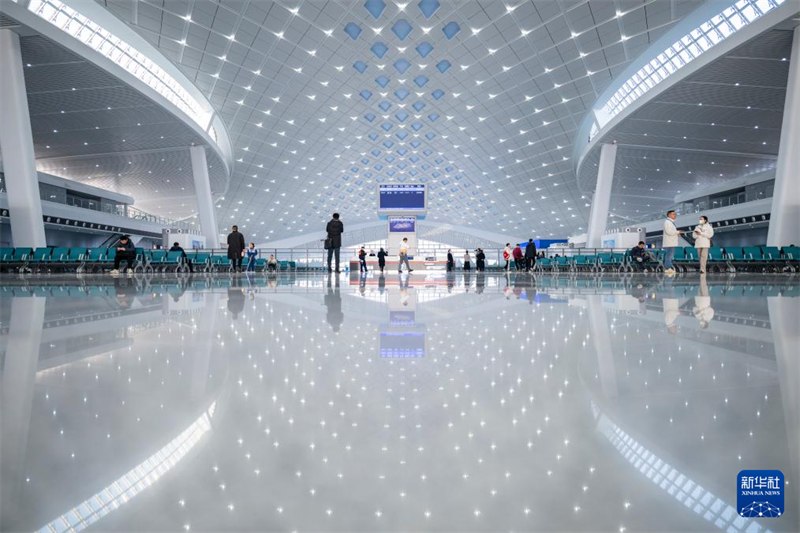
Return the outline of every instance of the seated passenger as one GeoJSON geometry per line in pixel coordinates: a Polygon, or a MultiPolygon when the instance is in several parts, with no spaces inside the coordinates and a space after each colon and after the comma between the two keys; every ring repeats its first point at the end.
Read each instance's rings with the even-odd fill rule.
{"type": "Polygon", "coordinates": [[[273,254],[271,254],[268,260],[267,267],[268,271],[277,271],[278,262],[273,254]]]}
{"type": "Polygon", "coordinates": [[[178,242],[175,242],[169,250],[169,252],[181,252],[183,262],[188,266],[190,273],[193,273],[193,267],[191,261],[187,256],[184,249],[180,245],[178,242]]]}
{"type": "Polygon", "coordinates": [[[122,235],[116,249],[116,255],[114,261],[114,268],[109,273],[113,275],[118,275],[120,272],[120,265],[122,261],[126,261],[129,276],[133,276],[134,264],[136,257],[136,250],[128,235],[122,235]]]}
{"type": "Polygon", "coordinates": [[[652,253],[647,251],[645,247],[645,243],[641,240],[636,246],[631,249],[631,256],[633,260],[633,264],[640,270],[643,270],[643,265],[654,260],[652,253]]]}

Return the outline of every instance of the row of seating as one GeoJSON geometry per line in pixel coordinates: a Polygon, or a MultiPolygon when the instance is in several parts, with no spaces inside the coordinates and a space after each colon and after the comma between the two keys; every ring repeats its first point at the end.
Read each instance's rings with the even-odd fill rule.
{"type": "MultiPolygon", "coordinates": [[[[34,249],[27,247],[2,247],[0,251],[0,270],[41,273],[58,271],[99,272],[113,268],[116,256],[116,248],[79,248],[51,247],[34,249]]],[[[134,262],[134,272],[172,272],[181,273],[190,271],[182,252],[170,252],[166,250],[146,250],[136,247],[136,258],[134,262]]],[[[197,251],[190,251],[185,253],[195,272],[226,272],[232,269],[231,262],[226,255],[197,251]]],[[[277,270],[296,270],[297,266],[295,261],[278,261],[277,270]]],[[[268,270],[267,258],[256,258],[255,269],[260,272],[268,270]]],[[[123,268],[128,264],[123,261],[123,268]]]]}
{"type": "MultiPolygon", "coordinates": [[[[792,245],[780,248],[771,246],[727,247],[713,247],[709,249],[708,268],[710,272],[760,272],[765,273],[796,272],[800,267],[800,247],[792,245]]],[[[608,252],[589,255],[575,255],[538,259],[534,269],[543,272],[615,272],[658,271],[663,270],[664,250],[647,250],[654,259],[639,263],[634,260],[630,251],[615,253],[608,252]]],[[[699,269],[699,251],[692,247],[680,247],[676,249],[673,261],[676,271],[685,272],[699,269]]]]}

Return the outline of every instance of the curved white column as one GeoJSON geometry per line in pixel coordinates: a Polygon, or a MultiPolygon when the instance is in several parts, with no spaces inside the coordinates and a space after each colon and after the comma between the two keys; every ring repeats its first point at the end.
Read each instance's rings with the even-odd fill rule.
{"type": "Polygon", "coordinates": [[[206,243],[205,248],[219,248],[219,236],[211,193],[205,147],[201,146],[192,146],[190,150],[193,176],[198,207],[198,216],[200,223],[201,230],[206,238],[206,243]]]}
{"type": "Polygon", "coordinates": [[[800,86],[800,26],[795,28],[794,33],[787,86],[777,164],[770,223],[767,240],[768,246],[782,246],[792,244],[800,244],[800,148],[800,86]]]}
{"type": "Polygon", "coordinates": [[[617,149],[617,144],[604,144],[601,149],[596,186],[592,201],[587,232],[587,241],[586,246],[590,248],[602,248],[602,237],[606,229],[616,159],[617,149]]]}
{"type": "Polygon", "coordinates": [[[46,247],[46,243],[32,135],[19,38],[17,34],[8,29],[0,31],[0,123],[0,150],[2,150],[13,245],[17,247],[46,247]]]}

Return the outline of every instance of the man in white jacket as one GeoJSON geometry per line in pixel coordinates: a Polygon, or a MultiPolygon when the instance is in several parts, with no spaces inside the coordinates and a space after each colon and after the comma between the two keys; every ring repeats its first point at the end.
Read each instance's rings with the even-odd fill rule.
{"type": "Polygon", "coordinates": [[[674,222],[677,216],[675,210],[670,210],[667,214],[667,218],[664,222],[663,230],[662,247],[665,251],[664,264],[664,271],[668,274],[674,274],[673,261],[676,249],[679,245],[679,237],[681,233],[677,228],[674,222]]]}
{"type": "Polygon", "coordinates": [[[700,216],[699,223],[694,229],[695,247],[698,250],[700,263],[700,274],[706,274],[706,268],[709,250],[714,233],[713,226],[708,223],[708,219],[704,216],[700,216]]]}

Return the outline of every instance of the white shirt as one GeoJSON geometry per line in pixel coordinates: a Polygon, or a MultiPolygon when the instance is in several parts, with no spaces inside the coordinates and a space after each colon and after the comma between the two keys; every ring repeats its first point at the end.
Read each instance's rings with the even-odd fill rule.
{"type": "Polygon", "coordinates": [[[469,253],[465,253],[464,257],[464,261],[466,262],[470,262],[470,255],[469,253]]]}
{"type": "Polygon", "coordinates": [[[707,296],[695,296],[695,305],[693,309],[693,314],[698,320],[698,321],[707,323],[713,320],[715,312],[711,305],[711,298],[707,296]]]}
{"type": "Polygon", "coordinates": [[[506,246],[504,252],[507,254],[508,258],[512,258],[513,252],[513,251],[510,247],[506,246]]]}
{"type": "Polygon", "coordinates": [[[694,230],[695,239],[695,248],[710,248],[711,244],[711,238],[713,238],[714,234],[713,226],[710,223],[698,224],[694,230]]]}
{"type": "Polygon", "coordinates": [[[677,319],[680,315],[680,303],[678,299],[674,298],[662,298],[664,321],[667,327],[675,325],[677,319]]]}
{"type": "Polygon", "coordinates": [[[679,243],[678,236],[679,236],[678,231],[672,219],[668,218],[664,221],[663,230],[662,248],[678,247],[679,243]]]}
{"type": "Polygon", "coordinates": [[[401,242],[399,250],[399,253],[403,255],[408,255],[408,244],[405,242],[401,242]]]}

